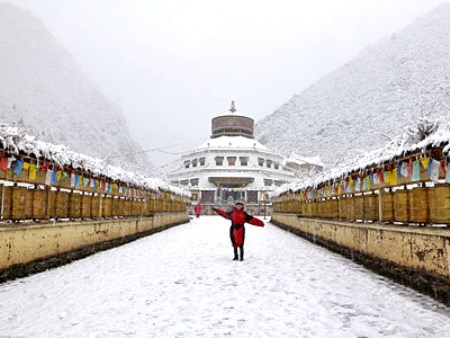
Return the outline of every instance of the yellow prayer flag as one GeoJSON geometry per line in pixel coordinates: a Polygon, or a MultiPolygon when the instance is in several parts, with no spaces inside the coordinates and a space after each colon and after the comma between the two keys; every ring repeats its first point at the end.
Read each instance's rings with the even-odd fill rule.
{"type": "Polygon", "coordinates": [[[352,177],[350,175],[349,180],[350,181],[348,181],[350,186],[353,187],[354,185],[354,181],[352,177]]]}
{"type": "Polygon", "coordinates": [[[393,185],[397,185],[398,183],[398,170],[397,168],[395,169],[391,172],[391,184],[393,185]]]}
{"type": "Polygon", "coordinates": [[[385,174],[384,179],[384,183],[386,184],[390,184],[390,173],[389,171],[385,171],[384,174],[385,174]]]}
{"type": "Polygon", "coordinates": [[[29,164],[29,179],[32,180],[36,179],[36,165],[34,164],[29,164]]]}
{"type": "Polygon", "coordinates": [[[59,182],[60,181],[62,177],[62,173],[64,173],[60,170],[58,170],[57,173],[57,181],[59,182]]]}
{"type": "Polygon", "coordinates": [[[28,170],[30,166],[30,163],[26,162],[23,162],[22,170],[28,170]]]}
{"type": "Polygon", "coordinates": [[[420,162],[423,168],[426,170],[428,169],[429,161],[430,163],[430,159],[428,156],[427,158],[421,159],[420,158],[420,162]]]}
{"type": "Polygon", "coordinates": [[[371,186],[370,188],[370,176],[366,176],[365,178],[366,184],[366,190],[370,190],[371,186]]]}

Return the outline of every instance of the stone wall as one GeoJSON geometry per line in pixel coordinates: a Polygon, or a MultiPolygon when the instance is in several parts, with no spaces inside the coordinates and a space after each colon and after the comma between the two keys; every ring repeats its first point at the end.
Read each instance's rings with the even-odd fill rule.
{"type": "Polygon", "coordinates": [[[151,217],[144,217],[89,221],[54,223],[4,225],[0,227],[0,282],[10,279],[23,276],[52,267],[64,264],[72,260],[84,257],[97,251],[104,250],[168,228],[175,225],[190,222],[187,212],[172,213],[158,213],[151,217]]]}
{"type": "Polygon", "coordinates": [[[342,222],[298,217],[294,214],[287,214],[275,213],[272,217],[272,222],[313,242],[340,253],[380,273],[438,299],[450,306],[450,231],[446,228],[438,228],[409,227],[392,225],[342,222]]]}

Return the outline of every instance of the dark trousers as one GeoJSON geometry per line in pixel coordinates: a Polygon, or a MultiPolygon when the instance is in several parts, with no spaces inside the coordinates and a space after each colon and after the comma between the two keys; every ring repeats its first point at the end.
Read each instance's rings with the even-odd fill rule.
{"type": "MultiPolygon", "coordinates": [[[[234,252],[234,258],[237,259],[238,259],[238,248],[236,247],[234,247],[235,243],[235,241],[233,233],[234,225],[231,225],[230,228],[230,239],[233,245],[234,252]]],[[[240,254],[240,259],[243,260],[244,256],[244,250],[245,232],[245,228],[242,224],[243,230],[243,239],[242,244],[239,248],[240,254]]]]}

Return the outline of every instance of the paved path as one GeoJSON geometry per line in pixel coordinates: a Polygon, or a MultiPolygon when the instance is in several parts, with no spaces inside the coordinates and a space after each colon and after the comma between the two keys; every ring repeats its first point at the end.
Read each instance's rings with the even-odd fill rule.
{"type": "Polygon", "coordinates": [[[228,238],[228,221],[216,216],[205,216],[191,222],[108,251],[103,252],[63,267],[0,285],[0,336],[53,337],[249,337],[448,337],[450,330],[450,310],[429,298],[372,273],[350,261],[269,224],[264,229],[247,225],[246,259],[242,262],[232,261],[232,250],[228,238]]]}

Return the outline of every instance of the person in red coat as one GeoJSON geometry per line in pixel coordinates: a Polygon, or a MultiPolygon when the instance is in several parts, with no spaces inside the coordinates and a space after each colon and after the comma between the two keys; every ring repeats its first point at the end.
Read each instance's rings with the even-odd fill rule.
{"type": "Polygon", "coordinates": [[[201,213],[201,205],[199,202],[195,207],[195,213],[197,218],[199,218],[201,213]]]}
{"type": "Polygon", "coordinates": [[[233,246],[234,252],[234,260],[238,260],[238,247],[240,252],[240,260],[242,261],[244,258],[244,250],[245,230],[244,223],[248,223],[257,226],[263,227],[264,223],[257,218],[250,215],[244,211],[244,204],[240,202],[237,202],[231,211],[227,212],[221,209],[217,208],[213,208],[214,211],[225,218],[231,220],[230,233],[230,238],[233,246]]]}

